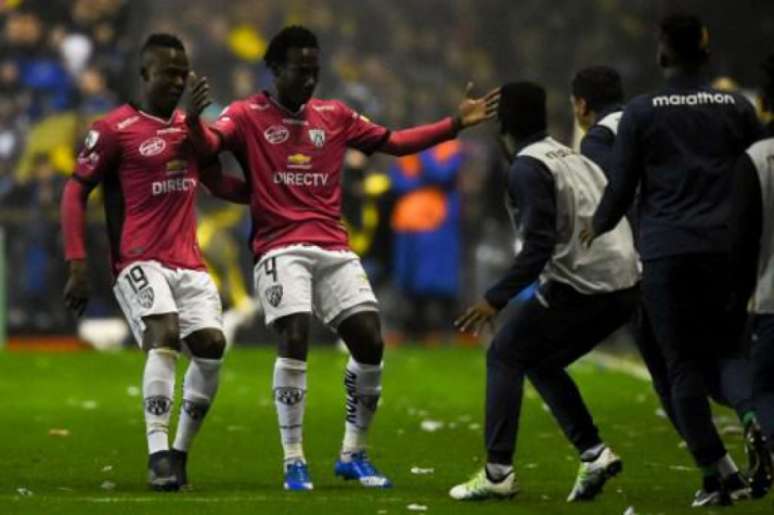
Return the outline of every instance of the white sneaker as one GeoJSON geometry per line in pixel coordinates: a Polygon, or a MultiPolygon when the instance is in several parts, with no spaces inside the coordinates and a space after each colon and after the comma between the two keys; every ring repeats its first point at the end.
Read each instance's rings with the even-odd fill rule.
{"type": "Polygon", "coordinates": [[[567,498],[567,502],[572,502],[592,499],[601,492],[606,481],[621,472],[623,467],[621,459],[606,446],[598,457],[593,461],[589,462],[581,462],[576,480],[572,490],[567,498]]]}
{"type": "Polygon", "coordinates": [[[469,481],[455,486],[449,491],[449,495],[454,499],[463,501],[468,500],[482,500],[490,498],[511,498],[519,492],[519,488],[513,471],[500,481],[495,483],[489,480],[487,476],[484,467],[479,472],[472,477],[469,481]]]}

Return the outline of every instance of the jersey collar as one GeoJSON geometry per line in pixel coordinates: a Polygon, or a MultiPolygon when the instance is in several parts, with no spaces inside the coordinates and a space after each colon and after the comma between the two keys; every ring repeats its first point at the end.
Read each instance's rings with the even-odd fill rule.
{"type": "Polygon", "coordinates": [[[273,105],[284,113],[293,117],[301,117],[304,113],[306,109],[307,104],[302,104],[296,112],[290,110],[284,106],[268,91],[264,90],[263,93],[264,95],[273,105]]]}
{"type": "Polygon", "coordinates": [[[171,125],[175,120],[178,114],[178,110],[174,110],[169,119],[167,120],[150,114],[142,110],[138,105],[133,102],[128,103],[138,114],[155,121],[164,125],[171,125]]]}

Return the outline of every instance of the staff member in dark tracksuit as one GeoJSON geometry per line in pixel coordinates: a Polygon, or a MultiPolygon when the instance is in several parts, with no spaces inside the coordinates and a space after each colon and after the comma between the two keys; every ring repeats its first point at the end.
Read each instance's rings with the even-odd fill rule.
{"type": "Polygon", "coordinates": [[[621,460],[601,439],[575,384],[564,369],[629,320],[638,300],[638,263],[628,222],[622,221],[591,250],[581,246],[579,231],[591,220],[607,180],[597,165],[546,135],[546,97],[543,88],[530,82],[510,83],[502,87],[499,111],[502,147],[511,165],[507,177],[506,206],[523,244],[509,272],[455,322],[459,329],[476,332],[521,291],[539,279],[540,285],[535,295],[520,305],[494,337],[487,356],[486,428],[487,464],[474,478],[451,489],[450,496],[458,500],[476,500],[491,497],[510,497],[518,491],[512,465],[518,430],[524,380],[527,376],[550,409],[567,437],[577,449],[581,462],[578,475],[567,501],[590,500],[600,493],[606,481],[621,470],[621,460]]]}
{"type": "MultiPolygon", "coordinates": [[[[608,178],[612,168],[613,152],[619,125],[623,112],[622,107],[624,96],[621,78],[617,71],[607,66],[591,66],[577,72],[571,83],[573,112],[580,127],[587,131],[579,144],[581,153],[599,165],[608,178]]],[[[667,415],[677,430],[680,431],[672,405],[671,390],[665,358],[657,344],[644,306],[640,305],[632,322],[632,327],[636,344],[651,376],[654,388],[667,415]]],[[[752,390],[743,391],[745,386],[751,386],[747,377],[750,372],[750,365],[744,360],[723,360],[723,372],[733,380],[738,378],[741,387],[728,389],[731,398],[716,399],[736,409],[742,419],[751,408],[752,390]]],[[[763,495],[770,480],[765,479],[765,468],[760,466],[760,456],[761,452],[760,433],[755,431],[755,426],[750,423],[745,441],[750,459],[749,471],[756,494],[763,495]]],[[[637,233],[636,206],[632,205],[626,216],[630,222],[635,238],[637,233]]],[[[745,485],[739,483],[738,487],[744,490],[745,485]]]]}
{"type": "Polygon", "coordinates": [[[765,77],[761,93],[761,117],[766,126],[765,137],[751,146],[737,161],[733,225],[735,240],[734,248],[738,251],[737,267],[749,275],[744,279],[752,293],[752,340],[753,388],[756,410],[768,452],[756,463],[758,475],[769,479],[760,494],[765,494],[770,487],[774,473],[774,372],[774,53],[768,57],[763,66],[765,77]]]}
{"type": "Polygon", "coordinates": [[[620,122],[610,182],[584,240],[588,243],[616,225],[631,204],[640,185],[638,247],[643,263],[642,297],[657,341],[666,360],[672,389],[672,403],[681,433],[704,477],[702,488],[695,496],[693,506],[731,504],[731,491],[743,494],[735,464],[729,457],[713,423],[708,398],[712,390],[721,390],[716,395],[728,398],[736,395],[728,388],[743,388],[744,374],[735,374],[731,381],[721,370],[720,361],[739,354],[738,341],[722,336],[727,330],[727,306],[732,297],[729,222],[734,161],[761,133],[753,107],[740,95],[712,90],[700,73],[709,56],[707,30],[697,17],[678,14],[667,17],[661,22],[658,55],[668,83],[658,93],[639,96],[629,103],[620,122]]]}

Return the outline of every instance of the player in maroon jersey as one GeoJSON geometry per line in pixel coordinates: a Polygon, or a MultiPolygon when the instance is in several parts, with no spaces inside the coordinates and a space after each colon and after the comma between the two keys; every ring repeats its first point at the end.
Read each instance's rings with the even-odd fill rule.
{"type": "Polygon", "coordinates": [[[335,473],[345,479],[355,479],[367,487],[390,487],[390,481],[373,467],[365,454],[366,434],[380,398],[383,348],[377,301],[357,256],[349,248],[347,234],[341,222],[341,183],[339,176],[345,151],[349,146],[369,154],[378,151],[394,155],[412,154],[456,136],[459,131],[495,116],[499,94],[495,89],[483,98],[463,100],[456,115],[435,123],[393,132],[367,119],[339,101],[312,98],[319,75],[319,48],[315,35],[305,28],[291,25],[276,35],[269,45],[264,59],[274,76],[275,92],[262,92],[231,104],[211,128],[192,116],[189,120],[193,142],[204,157],[230,149],[240,162],[252,188],[251,207],[253,222],[252,248],[257,262],[254,274],[256,290],[265,311],[266,323],[274,326],[281,336],[274,371],[274,392],[284,453],[285,489],[307,490],[312,488],[302,446],[302,427],[306,389],[306,362],[310,321],[312,313],[339,333],[352,354],[345,371],[346,405],[345,435],[335,473]]]}
{"type": "Polygon", "coordinates": [[[89,132],[74,175],[66,184],[61,207],[65,251],[70,270],[65,292],[65,304],[80,316],[88,300],[88,275],[84,237],[84,222],[88,195],[96,185],[102,183],[115,284],[114,292],[136,339],[147,354],[143,380],[143,394],[149,457],[149,485],[155,490],[176,490],[187,483],[185,468],[188,449],[216,393],[225,343],[221,327],[221,306],[218,291],[205,269],[195,237],[195,192],[200,179],[217,197],[248,204],[249,191],[243,181],[222,175],[218,162],[202,170],[189,142],[185,115],[175,109],[188,82],[193,82],[188,116],[197,116],[210,101],[207,80],[191,78],[188,59],[180,39],[168,34],[154,34],[148,38],[141,51],[143,96],[139,105],[124,104],[96,121],[89,132]],[[175,440],[170,450],[168,433],[177,359],[181,349],[191,358],[184,380],[182,406],[175,440]]]}

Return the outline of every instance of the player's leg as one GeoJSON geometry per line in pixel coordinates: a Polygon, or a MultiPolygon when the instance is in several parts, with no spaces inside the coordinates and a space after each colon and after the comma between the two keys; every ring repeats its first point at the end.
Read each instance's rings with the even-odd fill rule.
{"type": "Polygon", "coordinates": [[[351,356],[346,366],[344,377],[346,401],[345,432],[339,457],[335,466],[335,474],[346,479],[358,480],[362,486],[382,488],[391,486],[390,481],[373,466],[365,452],[368,432],[377,409],[382,388],[382,361],[384,349],[377,303],[366,274],[357,256],[351,252],[333,252],[323,251],[319,263],[320,267],[315,279],[314,305],[322,320],[335,329],[350,351],[351,356]]]}
{"type": "Polygon", "coordinates": [[[581,462],[574,486],[567,501],[589,500],[599,494],[607,480],[621,471],[622,462],[601,439],[588,409],[571,377],[566,373],[565,368],[592,349],[630,320],[639,296],[639,289],[635,287],[614,292],[594,295],[582,295],[563,285],[556,284],[553,296],[550,290],[542,293],[553,311],[553,324],[547,325],[541,329],[545,339],[544,350],[530,366],[527,375],[550,409],[565,434],[577,449],[581,462]]]}
{"type": "MultiPolygon", "coordinates": [[[[764,474],[768,480],[769,488],[774,474],[771,464],[774,457],[774,315],[764,314],[766,315],[756,315],[753,322],[753,340],[751,360],[754,365],[753,374],[753,389],[757,415],[769,454],[769,459],[761,461],[760,465],[763,470],[768,469],[764,474]]],[[[755,495],[764,495],[768,488],[763,488],[759,491],[754,491],[755,495]]]]}
{"type": "Polygon", "coordinates": [[[175,438],[172,447],[172,455],[180,487],[188,485],[187,472],[188,455],[194,438],[199,431],[217,393],[224,351],[226,344],[224,335],[220,330],[213,328],[206,328],[195,331],[183,339],[190,353],[190,361],[183,380],[183,395],[175,438]]]}
{"type": "Polygon", "coordinates": [[[173,403],[176,365],[180,350],[179,326],[177,308],[164,271],[161,266],[153,262],[141,262],[128,267],[119,274],[114,290],[118,302],[125,314],[136,339],[146,353],[142,387],[146,433],[149,456],[149,485],[155,490],[177,490],[179,485],[172,466],[168,437],[171,409],[173,403]]]}
{"type": "Polygon", "coordinates": [[[277,413],[283,452],[284,488],[291,490],[308,490],[313,488],[306,463],[303,446],[303,420],[305,409],[307,382],[307,365],[306,361],[312,308],[312,273],[315,257],[313,248],[303,247],[293,247],[265,257],[257,264],[254,271],[256,290],[263,307],[266,324],[273,327],[279,334],[278,356],[275,362],[273,377],[273,394],[277,413]]]}
{"type": "Polygon", "coordinates": [[[729,459],[712,419],[705,379],[708,364],[712,363],[718,345],[715,341],[721,333],[725,298],[723,279],[724,269],[707,256],[677,256],[645,262],[642,286],[645,305],[658,343],[667,363],[672,391],[672,400],[679,427],[693,457],[703,476],[703,488],[697,494],[694,505],[725,504],[732,502],[722,481],[721,464],[729,459]],[[713,284],[713,289],[708,291],[705,284],[713,284]],[[702,291],[704,295],[696,295],[696,291],[702,291]]]}
{"type": "Polygon", "coordinates": [[[681,434],[674,411],[671,395],[671,388],[666,361],[656,341],[650,320],[642,302],[638,306],[632,323],[634,340],[651,378],[653,388],[658,396],[663,410],[677,432],[681,434]]]}
{"type": "Polygon", "coordinates": [[[450,490],[449,495],[456,500],[477,500],[495,497],[511,497],[519,491],[513,470],[513,458],[516,446],[523,393],[523,385],[529,362],[536,356],[543,340],[541,332],[543,321],[552,317],[549,309],[541,305],[537,298],[533,297],[517,308],[511,317],[495,335],[487,353],[486,362],[485,427],[485,444],[487,452],[487,462],[483,469],[468,481],[457,485],[450,490]]]}
{"type": "Polygon", "coordinates": [[[379,313],[375,311],[361,311],[348,317],[338,325],[338,332],[349,349],[351,355],[346,366],[344,382],[346,397],[346,407],[345,430],[339,458],[335,468],[336,474],[347,479],[357,479],[365,487],[391,487],[391,482],[372,465],[366,454],[367,437],[370,426],[379,404],[382,388],[382,359],[384,350],[379,313]]]}

